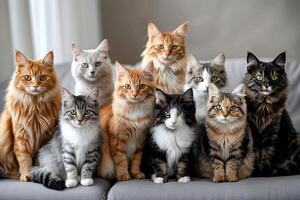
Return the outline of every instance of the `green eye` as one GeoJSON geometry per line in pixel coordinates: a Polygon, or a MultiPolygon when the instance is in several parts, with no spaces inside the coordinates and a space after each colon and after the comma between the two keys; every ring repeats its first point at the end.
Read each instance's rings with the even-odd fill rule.
{"type": "Polygon", "coordinates": [[[71,110],[70,113],[72,115],[76,115],[77,114],[76,110],[71,110]]]}
{"type": "Polygon", "coordinates": [[[127,90],[131,89],[131,86],[129,84],[125,84],[124,88],[125,86],[125,90],[126,88],[127,90]]]}
{"type": "Polygon", "coordinates": [[[103,63],[99,61],[95,62],[95,67],[101,67],[103,63]]]}
{"type": "Polygon", "coordinates": [[[235,106],[231,106],[230,111],[236,111],[237,109],[237,107],[235,106]]]}
{"type": "Polygon", "coordinates": [[[264,79],[263,78],[261,75],[257,75],[256,78],[256,79],[260,81],[264,79]]]}
{"type": "Polygon", "coordinates": [[[87,115],[91,114],[91,111],[90,110],[86,110],[84,114],[87,115]]]}
{"type": "Polygon", "coordinates": [[[271,77],[273,81],[279,80],[277,79],[279,78],[278,75],[272,75],[271,77]]]}
{"type": "Polygon", "coordinates": [[[145,84],[140,84],[139,87],[139,89],[144,89],[145,88],[145,84]]]}
{"type": "Polygon", "coordinates": [[[168,112],[164,112],[164,116],[167,118],[170,118],[170,113],[168,112]]]}
{"type": "Polygon", "coordinates": [[[156,46],[160,49],[163,49],[164,47],[164,45],[162,44],[160,44],[156,46]]]}
{"type": "Polygon", "coordinates": [[[172,48],[173,50],[178,48],[178,45],[173,45],[172,48]]]}
{"type": "Polygon", "coordinates": [[[25,75],[24,78],[26,81],[31,81],[31,77],[29,75],[25,75]]]}
{"type": "Polygon", "coordinates": [[[196,82],[203,82],[203,78],[199,76],[198,76],[195,78],[196,82]]]}
{"type": "Polygon", "coordinates": [[[217,76],[212,76],[211,81],[215,81],[218,80],[219,77],[217,76]]]}
{"type": "Polygon", "coordinates": [[[86,63],[82,63],[81,66],[83,68],[87,68],[88,66],[88,64],[86,63]]]}
{"type": "Polygon", "coordinates": [[[217,105],[216,107],[215,105],[215,109],[219,111],[219,110],[223,110],[222,109],[221,105],[217,105]]]}
{"type": "Polygon", "coordinates": [[[183,113],[179,111],[178,111],[177,113],[177,117],[178,117],[183,113]]]}

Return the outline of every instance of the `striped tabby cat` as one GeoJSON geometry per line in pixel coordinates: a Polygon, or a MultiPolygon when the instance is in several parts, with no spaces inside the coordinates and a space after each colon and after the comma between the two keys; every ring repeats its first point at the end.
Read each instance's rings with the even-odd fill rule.
{"type": "Polygon", "coordinates": [[[45,146],[40,149],[37,160],[39,166],[32,169],[31,173],[31,177],[34,182],[42,183],[46,187],[57,190],[61,190],[65,188],[75,187],[78,183],[79,174],[81,177],[80,183],[85,186],[92,185],[94,182],[92,178],[98,164],[99,157],[100,135],[100,129],[98,125],[99,107],[98,101],[99,93],[97,89],[91,91],[88,96],[74,96],[65,89],[62,89],[62,113],[59,126],[57,127],[53,137],[45,146]]]}
{"type": "Polygon", "coordinates": [[[231,93],[221,93],[216,86],[210,83],[209,89],[208,110],[208,114],[205,125],[206,131],[201,135],[196,151],[197,163],[196,172],[200,175],[211,179],[215,182],[222,182],[224,181],[233,182],[250,176],[252,172],[254,156],[252,150],[252,143],[251,132],[247,125],[247,108],[245,98],[245,85],[240,85],[231,93]]]}

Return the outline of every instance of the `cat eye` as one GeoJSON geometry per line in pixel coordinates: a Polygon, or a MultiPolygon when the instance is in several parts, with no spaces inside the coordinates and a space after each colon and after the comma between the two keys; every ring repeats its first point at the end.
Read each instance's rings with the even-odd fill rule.
{"type": "Polygon", "coordinates": [[[95,67],[101,67],[103,63],[99,61],[95,62],[95,67]]]}
{"type": "Polygon", "coordinates": [[[279,79],[279,76],[277,75],[272,75],[271,78],[274,82],[275,81],[279,79]]]}
{"type": "Polygon", "coordinates": [[[203,78],[199,76],[198,76],[195,78],[196,82],[202,82],[203,80],[203,78]]]}
{"type": "Polygon", "coordinates": [[[26,81],[31,81],[31,77],[29,75],[25,75],[24,78],[26,81]]]}
{"type": "Polygon", "coordinates": [[[263,78],[261,75],[257,75],[256,78],[256,79],[260,81],[264,79],[263,78]]]}
{"type": "Polygon", "coordinates": [[[76,110],[70,110],[70,114],[72,115],[76,115],[77,114],[76,110]]]}
{"type": "Polygon", "coordinates": [[[167,118],[170,118],[171,117],[169,112],[164,112],[164,116],[167,118]]]}
{"type": "Polygon", "coordinates": [[[48,78],[47,77],[46,75],[41,75],[39,79],[41,80],[39,81],[44,81],[48,78]]]}
{"type": "Polygon", "coordinates": [[[230,109],[230,111],[236,111],[237,109],[237,107],[235,106],[231,106],[230,109]]]}
{"type": "Polygon", "coordinates": [[[164,47],[164,45],[162,44],[160,44],[156,46],[160,49],[163,49],[164,47]]]}
{"type": "Polygon", "coordinates": [[[88,64],[86,63],[82,63],[81,66],[83,68],[87,68],[88,66],[88,64]]]}
{"type": "Polygon", "coordinates": [[[144,89],[145,88],[145,84],[139,84],[139,89],[144,89]]]}
{"type": "Polygon", "coordinates": [[[131,86],[129,84],[125,84],[124,86],[126,90],[127,88],[127,90],[131,89],[131,86]]]}
{"type": "Polygon", "coordinates": [[[211,81],[215,81],[218,80],[219,77],[217,76],[212,76],[211,81]]]}
{"type": "Polygon", "coordinates": [[[178,48],[178,45],[173,45],[172,48],[173,50],[178,48]]]}
{"type": "Polygon", "coordinates": [[[86,115],[90,115],[91,113],[91,111],[90,110],[86,110],[84,114],[86,115]]]}
{"type": "Polygon", "coordinates": [[[178,113],[177,111],[177,117],[178,117],[183,113],[179,111],[178,113]]]}
{"type": "Polygon", "coordinates": [[[214,109],[218,110],[222,110],[222,109],[221,105],[218,105],[214,107],[216,108],[214,109]]]}

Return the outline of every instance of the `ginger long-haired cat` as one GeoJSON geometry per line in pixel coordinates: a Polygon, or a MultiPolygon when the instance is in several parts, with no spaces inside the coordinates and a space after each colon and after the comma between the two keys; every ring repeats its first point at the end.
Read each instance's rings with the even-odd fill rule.
{"type": "Polygon", "coordinates": [[[183,87],[185,82],[186,60],[185,35],[187,27],[187,23],[182,24],[175,30],[171,32],[162,32],[156,27],[154,23],[148,23],[148,41],[146,45],[146,48],[142,54],[143,58],[142,63],[143,66],[151,61],[153,62],[154,66],[154,82],[156,87],[169,94],[179,94],[183,92],[183,87]]]}
{"type": "Polygon", "coordinates": [[[113,102],[104,106],[101,111],[100,120],[101,127],[103,130],[104,143],[102,148],[102,156],[97,174],[106,178],[115,178],[119,181],[124,181],[124,180],[144,178],[144,174],[140,171],[140,167],[144,142],[146,135],[147,129],[152,119],[155,88],[153,84],[153,79],[152,75],[153,71],[153,64],[151,62],[143,68],[135,68],[129,69],[124,67],[118,63],[116,63],[116,75],[115,90],[113,96],[113,102]],[[108,140],[109,145],[105,144],[108,140]]]}
{"type": "Polygon", "coordinates": [[[53,65],[53,53],[51,50],[42,60],[31,60],[25,57],[21,52],[16,51],[16,69],[13,75],[7,90],[5,106],[0,119],[0,162],[6,172],[7,177],[17,178],[20,174],[20,181],[28,181],[29,177],[29,173],[32,166],[32,160],[38,151],[40,147],[48,141],[52,135],[53,129],[56,125],[57,120],[61,104],[61,99],[60,88],[53,65]]]}

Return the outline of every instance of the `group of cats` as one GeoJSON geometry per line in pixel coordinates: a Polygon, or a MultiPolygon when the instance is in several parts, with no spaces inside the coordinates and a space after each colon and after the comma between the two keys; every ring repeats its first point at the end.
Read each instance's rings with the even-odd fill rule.
{"type": "Polygon", "coordinates": [[[148,23],[148,42],[142,55],[143,59],[139,67],[123,66],[117,62],[113,67],[108,54],[108,41],[104,40],[95,50],[83,50],[78,45],[72,44],[73,61],[72,66],[72,74],[75,80],[75,94],[70,93],[67,89],[60,89],[53,64],[53,53],[49,52],[42,60],[32,60],[27,58],[20,52],[16,51],[16,68],[7,90],[5,106],[0,118],[0,176],[41,183],[47,187],[58,190],[82,185],[93,185],[93,175],[120,181],[149,177],[156,183],[163,183],[173,176],[179,182],[189,182],[192,175],[210,178],[215,182],[232,182],[251,176],[272,176],[298,174],[300,167],[300,141],[284,106],[287,96],[287,88],[288,82],[285,67],[286,56],[283,52],[271,62],[262,62],[249,52],[247,58],[247,72],[244,79],[244,84],[239,85],[232,93],[225,93],[220,91],[227,81],[224,65],[225,57],[222,53],[209,63],[200,63],[191,55],[186,55],[185,38],[187,26],[186,22],[171,32],[162,32],[152,23],[148,23]],[[113,71],[115,66],[115,78],[113,71]]]}

